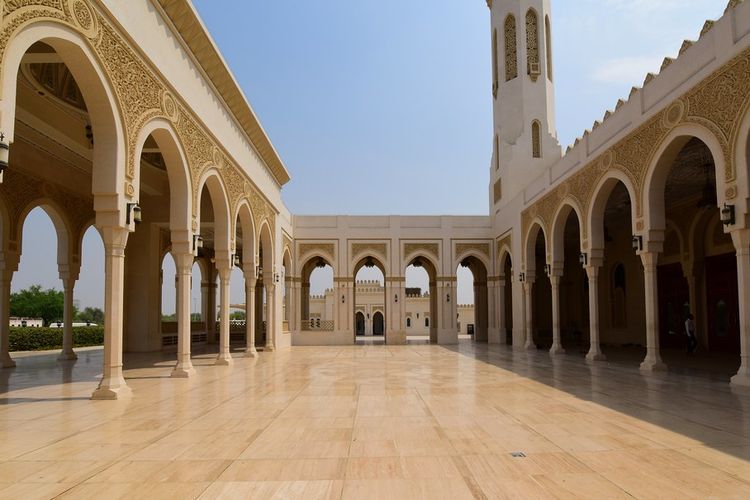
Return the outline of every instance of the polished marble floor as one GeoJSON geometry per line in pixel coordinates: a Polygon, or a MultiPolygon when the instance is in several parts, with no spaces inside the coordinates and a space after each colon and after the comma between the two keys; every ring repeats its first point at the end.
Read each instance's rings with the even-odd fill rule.
{"type": "Polygon", "coordinates": [[[19,357],[17,369],[0,371],[0,498],[339,498],[435,499],[492,498],[750,498],[750,393],[731,392],[724,375],[687,370],[645,377],[627,360],[590,367],[576,354],[552,361],[544,352],[519,353],[502,346],[478,346],[469,341],[452,348],[428,345],[303,348],[261,354],[256,360],[237,356],[233,367],[214,367],[211,354],[196,355],[197,376],[189,380],[168,379],[172,361],[163,355],[128,356],[126,375],[135,395],[129,401],[89,401],[101,368],[101,350],[85,350],[76,363],[58,363],[53,354],[19,357]]]}

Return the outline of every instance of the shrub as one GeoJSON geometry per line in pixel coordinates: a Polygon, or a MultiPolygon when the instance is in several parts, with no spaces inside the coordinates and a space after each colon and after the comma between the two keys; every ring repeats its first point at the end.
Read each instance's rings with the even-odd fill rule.
{"type": "MultiPolygon", "coordinates": [[[[62,348],[63,328],[54,328],[10,327],[9,343],[10,351],[30,351],[60,349],[62,348]]],[[[103,345],[104,331],[102,326],[94,327],[79,327],[73,328],[73,339],[74,347],[98,346],[103,345]]]]}

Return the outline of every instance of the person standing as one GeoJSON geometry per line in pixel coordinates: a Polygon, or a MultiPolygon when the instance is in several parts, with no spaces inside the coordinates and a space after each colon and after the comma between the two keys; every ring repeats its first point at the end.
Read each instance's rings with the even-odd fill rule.
{"type": "Polygon", "coordinates": [[[687,337],[688,342],[687,349],[688,354],[692,354],[697,347],[698,342],[697,341],[695,326],[695,319],[692,314],[688,314],[687,318],[685,322],[685,329],[687,337]]]}

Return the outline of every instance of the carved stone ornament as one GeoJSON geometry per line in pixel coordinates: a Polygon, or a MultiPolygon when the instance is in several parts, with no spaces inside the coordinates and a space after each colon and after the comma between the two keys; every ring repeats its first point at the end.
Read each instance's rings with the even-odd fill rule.
{"type": "MultiPolygon", "coordinates": [[[[224,176],[225,183],[229,178],[228,189],[236,196],[243,191],[244,184],[253,182],[246,173],[224,153],[219,143],[199,122],[192,113],[189,106],[171,92],[154,67],[142,55],[139,49],[132,46],[112,21],[88,0],[0,0],[2,26],[0,30],[0,59],[4,60],[7,46],[13,36],[23,27],[38,22],[62,23],[77,31],[90,40],[92,50],[101,64],[100,68],[111,86],[117,105],[117,112],[123,117],[126,145],[126,177],[129,182],[134,179],[140,160],[136,155],[138,138],[143,127],[154,118],[164,118],[174,123],[178,139],[185,151],[187,166],[193,188],[193,200],[196,199],[197,184],[206,168],[213,165],[233,172],[224,176]]],[[[258,198],[254,205],[263,204],[260,217],[274,226],[275,211],[262,196],[258,198]]],[[[252,158],[261,161],[254,153],[252,158]]],[[[194,216],[197,209],[194,205],[194,216]]]]}
{"type": "Polygon", "coordinates": [[[485,256],[489,259],[490,257],[490,243],[470,242],[472,243],[456,243],[455,248],[455,253],[457,259],[468,253],[473,251],[485,256]]]}
{"type": "Polygon", "coordinates": [[[387,258],[387,245],[384,243],[351,243],[351,257],[353,258],[365,253],[372,254],[377,257],[385,259],[387,258]]]}
{"type": "Polygon", "coordinates": [[[436,243],[404,243],[404,258],[418,252],[423,252],[433,256],[437,259],[441,258],[439,257],[439,245],[436,243]]]}
{"type": "Polygon", "coordinates": [[[298,246],[298,253],[301,263],[305,257],[311,254],[319,253],[329,258],[329,263],[333,263],[335,260],[335,243],[300,243],[298,246]]]}
{"type": "MultiPolygon", "coordinates": [[[[612,147],[613,163],[608,168],[606,156],[592,160],[567,179],[569,196],[575,200],[587,217],[591,208],[594,188],[610,169],[618,170],[628,178],[636,190],[633,201],[637,218],[643,217],[643,200],[647,192],[646,180],[648,166],[654,164],[655,155],[671,130],[678,125],[694,123],[709,129],[714,135],[721,147],[725,169],[723,174],[725,182],[731,185],[724,194],[737,196],[736,187],[732,190],[732,183],[736,180],[735,149],[739,141],[740,123],[750,107],[750,49],[746,49],[682,96],[671,103],[626,136],[612,147]]],[[[562,187],[558,185],[522,212],[522,227],[525,235],[537,213],[545,224],[545,230],[549,231],[551,222],[546,215],[550,211],[555,214],[563,200],[562,187]]],[[[587,239],[589,229],[586,224],[581,224],[583,239],[587,239]]]]}

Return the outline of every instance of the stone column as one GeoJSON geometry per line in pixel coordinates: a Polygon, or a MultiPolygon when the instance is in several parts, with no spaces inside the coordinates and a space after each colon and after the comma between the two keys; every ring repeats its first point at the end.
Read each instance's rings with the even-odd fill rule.
{"type": "Polygon", "coordinates": [[[731,382],[732,386],[739,386],[750,387],[750,263],[750,228],[731,232],[736,251],[738,278],[738,301],[739,307],[740,351],[741,364],[737,374],[732,377],[731,382]]]}
{"type": "Polygon", "coordinates": [[[560,309],[559,305],[560,301],[560,290],[561,272],[554,271],[549,277],[552,291],[552,326],[553,342],[549,352],[551,356],[558,355],[566,353],[561,343],[560,313],[560,309]]]}
{"type": "Polygon", "coordinates": [[[0,272],[0,368],[12,368],[16,366],[15,362],[11,357],[9,353],[9,338],[10,328],[9,324],[10,318],[9,310],[10,306],[10,291],[13,271],[4,270],[0,272]]]}
{"type": "Polygon", "coordinates": [[[535,350],[536,346],[533,340],[533,298],[532,294],[533,290],[533,286],[535,281],[534,277],[527,276],[523,284],[524,288],[525,314],[525,338],[524,349],[529,350],[535,350]]]}
{"type": "Polygon", "coordinates": [[[589,282],[589,316],[590,348],[585,360],[590,362],[607,360],[601,349],[600,344],[600,336],[598,288],[599,271],[601,266],[599,263],[593,264],[593,263],[585,267],[589,282]]]}
{"type": "Polygon", "coordinates": [[[253,271],[245,274],[245,291],[246,295],[245,300],[246,324],[246,357],[254,358],[258,356],[257,350],[255,344],[255,318],[256,300],[255,296],[256,292],[257,280],[253,271]]]}
{"type": "Polygon", "coordinates": [[[499,344],[503,345],[507,345],[507,323],[505,303],[506,301],[506,279],[501,277],[498,283],[497,294],[498,324],[499,334],[499,344]]]}
{"type": "Polygon", "coordinates": [[[170,375],[176,378],[188,378],[196,373],[191,360],[191,345],[192,341],[191,320],[191,291],[192,269],[194,258],[193,253],[180,253],[173,255],[176,265],[176,281],[177,285],[176,302],[176,309],[178,336],[177,357],[177,364],[170,375]]]}
{"type": "Polygon", "coordinates": [[[275,350],[274,341],[278,326],[276,318],[276,287],[272,280],[271,281],[266,282],[267,298],[266,296],[267,309],[266,330],[266,342],[264,347],[264,351],[271,352],[275,350]]]}
{"type": "Polygon", "coordinates": [[[647,354],[639,369],[646,372],[659,371],[666,370],[666,366],[662,361],[660,356],[659,339],[658,291],[657,267],[658,261],[658,252],[644,251],[640,255],[644,268],[645,302],[647,354]]]}
{"type": "Polygon", "coordinates": [[[103,237],[105,250],[104,340],[103,365],[103,376],[98,387],[92,395],[92,399],[117,399],[128,395],[132,392],[127,385],[123,376],[123,324],[125,252],[129,231],[126,227],[105,227],[100,230],[103,237]]]}
{"type": "Polygon", "coordinates": [[[216,365],[228,366],[232,364],[233,360],[230,351],[230,321],[229,317],[230,301],[230,287],[231,267],[228,262],[223,262],[217,266],[220,280],[220,312],[219,353],[215,362],[216,365]]]}
{"type": "Polygon", "coordinates": [[[62,351],[58,358],[59,361],[75,360],[77,356],[73,349],[73,315],[74,305],[73,298],[76,279],[72,277],[62,277],[64,292],[63,336],[63,342],[62,351]]]}
{"type": "Polygon", "coordinates": [[[202,276],[203,280],[201,284],[202,306],[202,315],[206,325],[207,343],[211,344],[216,343],[216,286],[213,263],[207,262],[206,267],[206,276],[202,276]]]}

